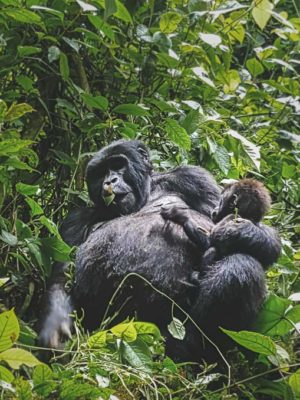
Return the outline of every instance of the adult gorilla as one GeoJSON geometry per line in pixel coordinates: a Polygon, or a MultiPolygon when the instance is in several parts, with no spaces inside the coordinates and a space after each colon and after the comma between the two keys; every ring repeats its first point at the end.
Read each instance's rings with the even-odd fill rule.
{"type": "MultiPolygon", "coordinates": [[[[66,294],[64,287],[64,269],[62,265],[56,265],[48,294],[48,310],[42,325],[40,336],[42,344],[56,348],[62,335],[70,335],[71,321],[68,315],[73,307],[84,310],[84,326],[90,330],[98,327],[113,294],[124,277],[131,272],[141,275],[187,310],[202,328],[209,327],[209,332],[214,337],[219,325],[233,329],[247,328],[265,297],[264,272],[259,262],[249,256],[242,265],[229,266],[226,271],[215,269],[207,281],[204,277],[198,288],[192,289],[186,284],[195,266],[201,264],[201,257],[206,247],[206,236],[202,232],[211,228],[211,212],[217,204],[220,195],[218,187],[209,173],[200,167],[182,166],[165,173],[153,173],[147,149],[140,141],[121,141],[113,143],[98,152],[89,163],[87,169],[87,182],[90,196],[96,206],[75,211],[65,221],[62,227],[62,237],[70,244],[81,245],[77,252],[75,284],[70,296],[66,294]],[[190,229],[200,226],[193,234],[198,235],[197,246],[188,238],[181,226],[165,221],[160,214],[162,206],[172,205],[186,209],[192,222],[190,229]]],[[[153,321],[165,332],[166,325],[171,319],[171,303],[138,278],[129,280],[117,298],[115,304],[119,321],[136,311],[139,320],[153,321]]],[[[202,354],[201,339],[192,329],[188,329],[187,339],[176,346],[171,339],[169,349],[181,359],[199,359],[202,354]]],[[[236,224],[232,238],[242,237],[264,248],[275,248],[276,237],[248,237],[249,233],[242,224],[236,224]]],[[[230,240],[231,231],[226,233],[226,241],[230,240]]]]}

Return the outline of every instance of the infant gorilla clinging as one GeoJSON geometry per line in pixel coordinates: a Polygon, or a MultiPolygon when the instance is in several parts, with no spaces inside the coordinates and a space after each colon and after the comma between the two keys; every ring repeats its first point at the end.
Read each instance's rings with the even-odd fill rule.
{"type": "MultiPolygon", "coordinates": [[[[270,229],[274,235],[274,230],[261,223],[261,221],[270,207],[271,203],[270,195],[262,183],[252,179],[243,179],[226,186],[222,193],[218,206],[212,211],[212,220],[216,224],[210,232],[207,232],[207,239],[205,244],[203,236],[198,234],[204,230],[192,223],[187,210],[173,207],[162,209],[161,214],[166,220],[170,220],[182,226],[190,239],[199,245],[207,248],[202,259],[200,275],[206,272],[213,267],[215,262],[225,257],[235,253],[250,254],[256,258],[261,263],[263,267],[267,267],[276,261],[280,253],[281,246],[279,237],[276,234],[277,240],[277,246],[273,254],[265,254],[265,249],[259,246],[252,244],[250,240],[246,243],[237,236],[236,241],[226,242],[226,237],[224,237],[222,228],[231,223],[233,230],[236,223],[249,225],[249,229],[253,234],[253,229],[257,229],[257,234],[265,233],[270,229]]],[[[191,276],[192,283],[199,280],[199,272],[193,272],[191,276]]]]}

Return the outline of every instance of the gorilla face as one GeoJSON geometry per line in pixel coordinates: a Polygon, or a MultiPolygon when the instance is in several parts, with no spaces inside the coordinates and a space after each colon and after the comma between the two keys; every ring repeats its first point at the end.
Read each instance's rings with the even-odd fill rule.
{"type": "Polygon", "coordinates": [[[107,207],[109,214],[115,216],[130,214],[139,210],[147,201],[150,191],[150,187],[152,166],[149,160],[147,148],[140,141],[128,141],[120,140],[105,148],[99,151],[89,163],[87,167],[87,181],[90,197],[97,206],[107,207]]]}

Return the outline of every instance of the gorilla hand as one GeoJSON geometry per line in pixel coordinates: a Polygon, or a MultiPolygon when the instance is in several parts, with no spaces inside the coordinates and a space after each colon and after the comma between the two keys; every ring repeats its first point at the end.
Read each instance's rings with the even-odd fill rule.
{"type": "Polygon", "coordinates": [[[71,338],[72,320],[70,316],[72,309],[70,298],[63,289],[60,285],[57,284],[52,286],[51,291],[48,298],[49,302],[48,306],[49,310],[45,319],[43,322],[39,337],[39,341],[42,346],[56,349],[61,347],[61,345],[65,339],[71,338]]]}

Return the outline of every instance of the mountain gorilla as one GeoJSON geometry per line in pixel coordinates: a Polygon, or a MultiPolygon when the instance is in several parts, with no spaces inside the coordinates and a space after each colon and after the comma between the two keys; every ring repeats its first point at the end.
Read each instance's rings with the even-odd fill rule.
{"type": "MultiPolygon", "coordinates": [[[[211,275],[215,285],[212,291],[210,280],[203,279],[195,290],[186,284],[193,269],[201,263],[201,258],[207,245],[207,235],[203,233],[212,229],[211,213],[218,202],[220,195],[218,187],[209,173],[200,167],[182,166],[165,173],[153,173],[147,149],[140,141],[120,141],[113,143],[98,152],[87,166],[87,182],[90,196],[94,203],[94,207],[77,210],[68,216],[62,226],[62,236],[67,243],[80,246],[77,252],[75,278],[75,284],[69,296],[65,291],[64,265],[60,264],[54,270],[47,298],[47,309],[40,334],[41,344],[57,348],[62,337],[70,335],[71,325],[69,314],[73,308],[84,310],[84,326],[89,330],[99,327],[110,300],[116,289],[127,274],[133,272],[141,275],[185,309],[203,329],[213,334],[222,326],[232,329],[246,328],[261,305],[265,294],[264,271],[258,261],[250,257],[251,261],[228,267],[226,271],[215,269],[211,275]],[[195,232],[198,237],[197,244],[190,240],[181,226],[164,220],[161,214],[161,207],[173,205],[187,210],[192,226],[202,227],[195,232]]],[[[138,278],[131,276],[119,292],[110,311],[110,315],[116,315],[119,322],[135,312],[138,318],[156,323],[167,336],[166,325],[171,321],[171,303],[138,278]]],[[[201,338],[191,327],[187,326],[187,336],[182,343],[168,337],[167,350],[179,359],[198,360],[203,356],[203,344],[201,338]]],[[[237,235],[272,251],[276,239],[265,235],[249,237],[243,224],[236,224],[226,234],[226,240],[236,241],[237,235]]]]}

